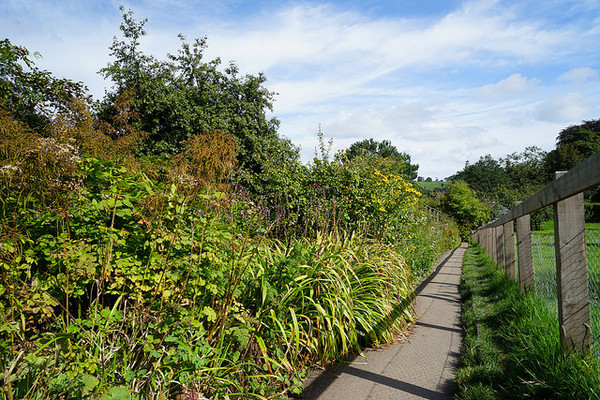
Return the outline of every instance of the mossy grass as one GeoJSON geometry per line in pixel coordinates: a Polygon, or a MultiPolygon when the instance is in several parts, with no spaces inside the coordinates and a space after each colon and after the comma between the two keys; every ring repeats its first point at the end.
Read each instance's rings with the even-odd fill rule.
{"type": "Polygon", "coordinates": [[[600,399],[600,363],[596,355],[565,354],[561,351],[557,318],[548,308],[544,302],[533,294],[520,295],[518,285],[506,279],[503,271],[478,246],[471,246],[465,255],[463,266],[462,288],[463,310],[462,318],[465,330],[465,335],[461,356],[461,362],[456,375],[456,399],[536,398],[541,399],[600,399]]]}

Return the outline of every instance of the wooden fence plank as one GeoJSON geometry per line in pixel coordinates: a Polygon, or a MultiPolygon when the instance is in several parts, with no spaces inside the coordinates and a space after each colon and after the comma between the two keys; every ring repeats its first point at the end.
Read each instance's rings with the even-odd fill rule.
{"type": "Polygon", "coordinates": [[[521,293],[523,293],[534,288],[534,275],[533,262],[532,245],[530,223],[530,215],[526,215],[516,219],[517,241],[517,252],[519,271],[519,284],[521,293]]]}
{"type": "Polygon", "coordinates": [[[496,248],[495,257],[496,262],[501,268],[505,269],[505,265],[504,242],[504,238],[503,225],[495,227],[496,248]]]}
{"type": "Polygon", "coordinates": [[[513,281],[516,281],[515,254],[515,246],[514,225],[514,221],[509,221],[503,225],[504,239],[504,251],[505,255],[504,262],[504,267],[506,272],[506,276],[513,281]]]}
{"type": "Polygon", "coordinates": [[[585,242],[584,197],[582,193],[554,204],[555,242],[557,273],[558,305],[561,341],[563,348],[568,352],[574,350],[585,352],[589,351],[590,329],[590,317],[588,279],[585,242]]]}

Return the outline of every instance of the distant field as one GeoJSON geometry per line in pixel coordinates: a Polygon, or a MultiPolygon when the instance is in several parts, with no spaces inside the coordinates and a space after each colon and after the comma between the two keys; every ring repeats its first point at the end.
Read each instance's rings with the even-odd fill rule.
{"type": "Polygon", "coordinates": [[[417,186],[423,190],[426,191],[433,191],[437,189],[442,189],[446,188],[449,184],[448,182],[417,182],[417,186]]]}

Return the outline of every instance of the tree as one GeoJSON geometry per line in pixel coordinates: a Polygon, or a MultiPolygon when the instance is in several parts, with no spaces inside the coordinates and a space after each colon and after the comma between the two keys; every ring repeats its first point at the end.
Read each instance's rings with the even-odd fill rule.
{"type": "Polygon", "coordinates": [[[562,130],[557,137],[556,149],[548,153],[544,164],[545,174],[547,181],[553,180],[555,171],[568,171],[598,151],[600,151],[600,120],[592,120],[590,121],[584,121],[582,124],[570,126],[562,130]]]}
{"type": "Polygon", "coordinates": [[[371,138],[360,141],[354,143],[346,150],[345,155],[349,161],[361,156],[372,157],[379,157],[394,161],[396,171],[407,179],[413,181],[417,179],[418,164],[411,164],[411,158],[409,154],[405,152],[399,152],[397,148],[388,140],[384,140],[379,142],[371,138]]]}
{"type": "Polygon", "coordinates": [[[474,165],[467,162],[463,170],[456,173],[449,179],[455,181],[460,180],[465,182],[470,188],[479,193],[481,197],[493,198],[493,194],[501,188],[509,184],[509,177],[498,161],[489,154],[481,157],[474,165]]]}
{"type": "Polygon", "coordinates": [[[85,99],[87,90],[82,82],[74,82],[68,79],[57,79],[50,72],[39,69],[29,57],[29,51],[24,47],[13,45],[8,38],[0,42],[0,104],[14,119],[23,123],[38,133],[42,133],[53,117],[60,113],[68,112],[70,105],[74,98],[85,99]]]}
{"type": "Polygon", "coordinates": [[[222,71],[220,58],[205,63],[203,56],[206,45],[206,38],[197,39],[189,44],[181,34],[181,47],[175,55],[168,54],[167,60],[159,60],[142,52],[139,47],[141,38],[146,34],[144,26],[148,20],[136,21],[132,12],[121,7],[123,21],[120,27],[123,39],[114,38],[110,48],[113,61],[99,72],[114,83],[113,89],[106,94],[100,114],[103,119],[110,121],[115,112],[111,105],[118,96],[128,89],[135,90],[134,110],[139,116],[139,128],[149,133],[149,138],[140,149],[145,154],[175,155],[182,151],[187,140],[195,134],[218,131],[227,132],[236,138],[238,151],[237,159],[242,169],[254,173],[261,173],[266,167],[266,160],[274,155],[288,160],[298,159],[298,150],[287,140],[280,138],[277,132],[279,122],[274,118],[267,118],[267,112],[272,110],[273,93],[263,87],[266,80],[264,74],[240,76],[237,66],[233,62],[222,71]]]}
{"type": "Polygon", "coordinates": [[[479,200],[475,192],[469,186],[465,181],[453,181],[447,191],[439,197],[438,201],[440,209],[454,219],[458,224],[462,240],[468,240],[472,230],[488,221],[490,217],[490,208],[486,204],[479,200]]]}
{"type": "Polygon", "coordinates": [[[536,146],[531,146],[526,148],[522,153],[513,153],[499,160],[509,177],[513,186],[524,186],[537,185],[541,183],[540,176],[543,172],[544,168],[544,161],[547,156],[547,152],[536,146]]]}
{"type": "Polygon", "coordinates": [[[504,209],[511,209],[517,201],[521,201],[541,189],[547,182],[544,171],[547,153],[535,146],[526,148],[522,153],[513,153],[497,160],[488,155],[481,157],[479,161],[473,164],[466,163],[465,168],[452,176],[450,180],[462,180],[477,193],[478,197],[484,201],[497,213],[504,209]]]}
{"type": "Polygon", "coordinates": [[[600,119],[598,120],[583,121],[583,124],[570,126],[562,130],[557,137],[557,149],[564,146],[569,146],[585,158],[589,157],[600,150],[600,119]]]}

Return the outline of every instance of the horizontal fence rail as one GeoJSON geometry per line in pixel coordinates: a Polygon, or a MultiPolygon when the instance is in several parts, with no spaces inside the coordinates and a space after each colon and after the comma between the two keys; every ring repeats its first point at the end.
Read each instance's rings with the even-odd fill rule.
{"type": "MultiPolygon", "coordinates": [[[[590,292],[586,251],[586,236],[584,214],[584,199],[583,192],[600,185],[600,152],[597,152],[585,161],[569,171],[557,173],[556,179],[541,190],[523,201],[516,204],[514,208],[498,219],[479,228],[473,232],[473,240],[481,244],[485,251],[503,268],[510,279],[518,280],[522,292],[533,289],[539,277],[534,272],[530,213],[552,205],[554,213],[554,234],[552,239],[555,262],[553,266],[555,274],[549,275],[555,280],[555,285],[546,286],[556,294],[561,343],[565,351],[590,352],[590,339],[593,334],[590,321],[590,292]]],[[[597,308],[597,288],[592,289],[593,309],[597,308]]]]}

